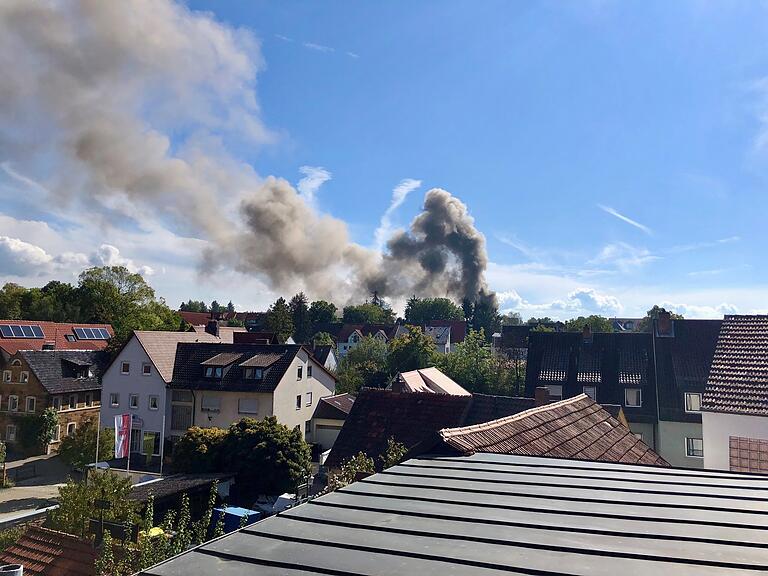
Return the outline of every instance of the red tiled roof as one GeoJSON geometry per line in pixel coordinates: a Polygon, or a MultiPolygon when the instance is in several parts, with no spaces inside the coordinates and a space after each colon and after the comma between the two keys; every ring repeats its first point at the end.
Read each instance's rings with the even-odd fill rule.
{"type": "Polygon", "coordinates": [[[759,415],[768,415],[768,316],[727,315],[722,323],[704,394],[702,408],[707,411],[759,415]]]}
{"type": "Polygon", "coordinates": [[[201,312],[181,311],[177,311],[177,313],[184,321],[193,326],[206,325],[209,320],[211,320],[211,312],[201,312]]]}
{"type": "Polygon", "coordinates": [[[22,350],[41,350],[46,343],[53,343],[56,350],[102,350],[108,345],[106,340],[75,340],[71,342],[67,340],[66,335],[74,336],[73,328],[77,327],[96,328],[105,328],[111,335],[115,335],[110,325],[106,324],[62,323],[22,320],[0,320],[0,324],[25,325],[39,325],[45,337],[39,339],[25,338],[6,338],[0,337],[0,349],[10,355],[22,350]]]}
{"type": "Polygon", "coordinates": [[[32,526],[13,544],[0,553],[0,564],[22,564],[24,568],[24,574],[32,576],[96,576],[95,563],[97,555],[91,544],[72,535],[40,527],[32,526]]]}
{"type": "Polygon", "coordinates": [[[585,394],[573,398],[535,408],[493,421],[460,428],[440,430],[440,436],[446,444],[464,454],[482,452],[538,456],[661,466],[670,466],[666,461],[599,405],[585,394]]]}

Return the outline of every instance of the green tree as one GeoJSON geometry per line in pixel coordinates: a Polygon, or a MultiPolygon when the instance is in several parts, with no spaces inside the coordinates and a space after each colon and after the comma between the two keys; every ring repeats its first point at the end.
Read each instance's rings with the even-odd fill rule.
{"type": "Polygon", "coordinates": [[[514,395],[516,391],[515,376],[507,359],[500,355],[493,355],[482,332],[470,331],[463,342],[457,345],[454,352],[449,354],[437,355],[436,360],[437,367],[443,372],[467,390],[471,392],[502,395],[514,395]]]}
{"type": "Polygon", "coordinates": [[[501,320],[495,300],[491,298],[480,298],[474,304],[471,324],[471,328],[476,331],[483,331],[488,342],[494,333],[500,330],[501,324],[501,320]]]}
{"type": "Polygon", "coordinates": [[[371,303],[365,303],[358,305],[353,305],[345,306],[343,310],[343,322],[350,324],[393,324],[395,317],[394,313],[390,308],[371,303]]]}
{"type": "Polygon", "coordinates": [[[613,324],[611,320],[605,317],[597,315],[591,315],[587,317],[581,316],[577,318],[569,320],[565,322],[565,330],[569,332],[582,332],[585,326],[589,326],[592,332],[599,332],[603,333],[608,332],[613,332],[613,324]]]}
{"type": "Polygon", "coordinates": [[[237,482],[253,495],[268,494],[280,494],[294,491],[298,484],[305,480],[309,474],[311,462],[309,445],[304,441],[303,431],[280,424],[274,416],[270,416],[261,421],[249,418],[244,418],[230,426],[224,444],[224,468],[228,471],[236,473],[238,477],[237,482]]]}
{"type": "Polygon", "coordinates": [[[524,324],[521,315],[517,312],[512,311],[503,315],[501,319],[502,321],[502,326],[518,326],[524,324]]]}
{"type": "Polygon", "coordinates": [[[22,298],[27,289],[15,283],[6,283],[0,293],[0,318],[12,320],[17,319],[23,319],[22,308],[22,298]]]}
{"type": "Polygon", "coordinates": [[[408,333],[394,339],[389,343],[388,366],[391,374],[424,368],[434,365],[436,353],[434,341],[417,326],[408,326],[408,333]]]}
{"type": "Polygon", "coordinates": [[[351,349],[341,361],[337,373],[337,377],[340,381],[338,387],[347,392],[357,392],[362,386],[375,387],[384,387],[389,376],[387,359],[388,353],[388,348],[385,342],[371,336],[367,336],[362,338],[356,347],[351,349]]]}
{"type": "Polygon", "coordinates": [[[4,551],[8,547],[16,543],[26,530],[26,526],[17,526],[10,528],[6,528],[0,531],[0,552],[4,551]]]}
{"type": "Polygon", "coordinates": [[[209,309],[207,305],[204,301],[196,301],[191,299],[186,302],[182,302],[180,309],[182,311],[205,313],[209,312],[209,309]]]}
{"type": "Polygon", "coordinates": [[[549,324],[553,324],[556,322],[552,318],[548,317],[542,317],[538,318],[534,317],[530,317],[525,323],[530,325],[549,324]]]}
{"type": "MultiPolygon", "coordinates": [[[[58,453],[64,463],[73,468],[82,468],[94,462],[96,455],[97,434],[99,433],[97,422],[92,419],[87,419],[77,427],[74,434],[64,437],[61,441],[58,453]]],[[[114,455],[114,432],[112,428],[105,428],[100,432],[98,440],[99,447],[98,462],[112,459],[114,455]]]]}
{"type": "Polygon", "coordinates": [[[58,423],[58,415],[55,409],[50,407],[38,414],[27,414],[16,417],[18,430],[17,434],[18,442],[23,451],[28,454],[34,454],[41,453],[54,438],[55,428],[58,423]]]}
{"type": "Polygon", "coordinates": [[[49,513],[49,519],[53,528],[68,533],[81,536],[85,535],[89,519],[96,514],[95,499],[106,500],[109,504],[109,508],[104,511],[104,519],[115,522],[125,523],[129,522],[134,523],[138,521],[137,512],[137,502],[128,498],[132,488],[130,477],[122,477],[109,471],[90,474],[87,482],[76,482],[70,479],[65,485],[59,488],[58,507],[49,513]]]}
{"type": "MultiPolygon", "coordinates": [[[[636,331],[641,332],[651,332],[654,320],[657,320],[659,316],[662,312],[668,312],[666,309],[655,304],[650,310],[648,310],[644,318],[642,318],[638,324],[636,331]]],[[[683,319],[683,315],[672,312],[669,312],[671,319],[683,319]]]]}
{"type": "Polygon", "coordinates": [[[404,458],[408,450],[402,443],[395,441],[394,437],[390,437],[387,442],[387,446],[384,453],[380,456],[381,464],[381,469],[385,470],[400,463],[404,458]]]}
{"type": "Polygon", "coordinates": [[[307,297],[303,292],[298,292],[290,301],[289,305],[293,326],[293,335],[295,343],[300,344],[308,342],[311,335],[311,319],[309,311],[309,305],[307,297]]]}
{"type": "Polygon", "coordinates": [[[210,310],[214,315],[220,313],[222,310],[221,305],[215,300],[213,300],[210,306],[210,310]]]}
{"type": "Polygon", "coordinates": [[[328,488],[333,491],[348,485],[355,481],[360,474],[371,474],[375,472],[374,460],[361,451],[359,453],[343,463],[338,473],[332,475],[329,479],[328,488]]]}
{"type": "Polygon", "coordinates": [[[327,332],[317,332],[312,338],[312,344],[316,346],[325,346],[323,345],[337,346],[331,334],[327,332]]]}
{"type": "Polygon", "coordinates": [[[289,307],[284,298],[280,297],[267,311],[265,324],[268,331],[276,333],[279,341],[283,343],[293,334],[294,330],[292,315],[289,307]]]}
{"type": "Polygon", "coordinates": [[[336,321],[337,307],[332,303],[322,300],[316,300],[311,303],[309,310],[311,328],[311,332],[315,332],[322,326],[336,321]]]}
{"type": "Polygon", "coordinates": [[[222,463],[222,448],[227,434],[226,430],[219,428],[208,428],[192,427],[175,443],[173,451],[173,467],[176,472],[196,472],[203,473],[220,471],[222,463]]]}
{"type": "Polygon", "coordinates": [[[235,307],[232,301],[230,300],[227,305],[227,312],[231,314],[234,314],[235,312],[235,307]]]}
{"type": "Polygon", "coordinates": [[[336,374],[337,379],[336,390],[335,389],[336,394],[350,393],[351,394],[357,394],[361,388],[365,385],[365,380],[363,375],[355,368],[346,365],[342,362],[337,369],[336,374]]]}
{"type": "Polygon", "coordinates": [[[420,299],[413,296],[408,302],[405,309],[405,319],[406,323],[418,326],[426,325],[435,320],[456,321],[464,320],[464,313],[461,307],[457,306],[454,302],[447,298],[428,298],[420,299]]]}

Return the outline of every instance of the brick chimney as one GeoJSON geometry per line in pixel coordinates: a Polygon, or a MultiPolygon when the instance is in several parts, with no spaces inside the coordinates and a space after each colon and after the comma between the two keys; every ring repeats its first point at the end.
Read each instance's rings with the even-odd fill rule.
{"type": "Polygon", "coordinates": [[[657,321],[657,336],[674,336],[673,327],[673,322],[671,318],[671,314],[667,311],[663,311],[659,313],[657,321]]]}
{"type": "Polygon", "coordinates": [[[550,402],[550,398],[549,389],[545,386],[540,386],[535,389],[535,393],[534,398],[535,402],[534,404],[536,407],[545,405],[550,402]]]}
{"type": "Polygon", "coordinates": [[[219,336],[219,323],[215,320],[209,320],[206,326],[205,331],[208,333],[217,337],[219,336]]]}
{"type": "Polygon", "coordinates": [[[592,343],[592,333],[591,326],[587,324],[583,327],[582,334],[583,343],[592,343]]]}

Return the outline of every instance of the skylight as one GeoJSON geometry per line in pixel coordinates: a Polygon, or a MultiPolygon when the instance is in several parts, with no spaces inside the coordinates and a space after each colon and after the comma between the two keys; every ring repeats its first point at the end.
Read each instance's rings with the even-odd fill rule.
{"type": "Polygon", "coordinates": [[[0,335],[4,338],[16,338],[41,339],[44,337],[42,329],[39,325],[18,325],[2,324],[0,327],[0,335]]]}
{"type": "Polygon", "coordinates": [[[106,340],[110,338],[109,332],[103,328],[95,328],[75,327],[73,330],[79,340],[106,340]]]}

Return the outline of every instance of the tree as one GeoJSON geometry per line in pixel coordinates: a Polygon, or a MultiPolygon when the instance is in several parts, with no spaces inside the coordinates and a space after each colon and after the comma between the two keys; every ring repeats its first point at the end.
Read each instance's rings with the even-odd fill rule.
{"type": "Polygon", "coordinates": [[[183,311],[202,313],[206,313],[210,311],[207,305],[204,301],[196,301],[191,299],[186,302],[182,302],[180,306],[180,310],[183,311]]]}
{"type": "Polygon", "coordinates": [[[387,442],[387,446],[384,453],[380,456],[381,464],[381,469],[385,470],[400,463],[408,452],[407,448],[401,443],[395,441],[394,437],[390,437],[387,442]]]}
{"type": "Polygon", "coordinates": [[[215,300],[213,300],[210,306],[210,309],[211,313],[215,315],[220,313],[221,311],[221,305],[215,300]]]}
{"type": "Polygon", "coordinates": [[[58,507],[50,512],[49,519],[53,528],[68,533],[81,536],[85,535],[89,519],[96,514],[95,499],[106,500],[109,504],[109,508],[104,511],[104,520],[124,523],[137,521],[137,502],[129,498],[132,487],[131,479],[127,477],[122,477],[110,471],[92,473],[88,478],[88,482],[76,482],[70,479],[65,485],[59,488],[58,507]]]}
{"type": "Polygon", "coordinates": [[[329,345],[335,347],[336,344],[334,340],[332,335],[327,332],[317,332],[312,338],[312,344],[315,346],[320,346],[329,345]]]}
{"type": "MultiPolygon", "coordinates": [[[[657,320],[659,316],[662,312],[668,312],[666,309],[655,304],[651,309],[647,311],[646,316],[638,322],[637,331],[640,332],[651,332],[653,324],[653,321],[657,320]]],[[[672,312],[670,312],[670,319],[683,319],[683,315],[672,312]]]]}
{"type": "Polygon", "coordinates": [[[374,460],[361,451],[359,453],[343,463],[338,473],[331,476],[328,485],[329,490],[333,491],[348,485],[355,481],[360,474],[371,474],[375,472],[374,460]]]}
{"type": "Polygon", "coordinates": [[[335,393],[340,394],[346,393],[353,394],[357,394],[361,388],[365,385],[365,380],[361,372],[355,368],[346,365],[342,362],[337,369],[336,372],[337,383],[335,393]]]}
{"type": "Polygon", "coordinates": [[[521,315],[517,312],[512,311],[502,316],[501,320],[502,322],[502,326],[518,326],[524,324],[521,315]]]}
{"type": "Polygon", "coordinates": [[[611,320],[605,317],[597,315],[591,315],[587,317],[581,316],[577,318],[569,320],[565,322],[565,330],[569,332],[582,332],[585,326],[589,326],[592,332],[613,332],[613,324],[611,320]]]}
{"type": "Polygon", "coordinates": [[[542,318],[530,317],[525,323],[529,325],[550,324],[554,324],[556,322],[552,318],[548,317],[540,317],[542,318]]]}
{"type": "Polygon", "coordinates": [[[476,331],[482,330],[485,334],[486,340],[490,341],[492,334],[500,330],[501,324],[501,320],[495,300],[491,298],[480,298],[474,303],[472,320],[470,324],[472,329],[476,331]]]}
{"type": "Polygon", "coordinates": [[[176,472],[214,472],[219,471],[222,461],[222,448],[228,431],[218,428],[208,428],[192,427],[175,443],[173,453],[173,467],[176,472]]]}
{"type": "Polygon", "coordinates": [[[50,407],[38,414],[28,414],[16,417],[18,429],[17,437],[19,445],[26,454],[34,454],[39,453],[44,450],[54,437],[55,429],[58,423],[58,414],[54,408],[50,407]]]}
{"type": "MultiPolygon", "coordinates": [[[[64,463],[73,468],[82,468],[93,462],[96,457],[98,425],[96,421],[88,419],[78,426],[73,434],[65,437],[61,441],[58,453],[64,463]]],[[[100,434],[98,439],[99,449],[98,462],[112,459],[114,455],[114,432],[112,428],[105,428],[100,434]]]]}
{"type": "Polygon", "coordinates": [[[392,340],[389,344],[388,364],[391,374],[425,368],[433,365],[436,353],[434,340],[422,331],[418,326],[408,326],[408,333],[392,340]]]}
{"type": "Polygon", "coordinates": [[[230,300],[227,305],[227,312],[231,314],[234,314],[235,312],[235,307],[232,301],[230,300]]]}
{"type": "Polygon", "coordinates": [[[336,320],[337,307],[332,303],[322,300],[316,300],[311,303],[309,310],[311,329],[312,332],[316,332],[319,328],[336,320]]]}
{"type": "Polygon", "coordinates": [[[280,297],[267,311],[265,324],[268,331],[276,333],[279,341],[283,343],[293,334],[294,330],[292,317],[290,309],[284,298],[280,297]]]}
{"type": "Polygon", "coordinates": [[[418,326],[426,325],[435,320],[454,321],[460,321],[465,319],[463,309],[447,298],[428,298],[420,299],[413,296],[408,302],[405,309],[405,319],[406,323],[418,326]]]}
{"type": "Polygon", "coordinates": [[[366,303],[358,305],[353,305],[345,306],[343,310],[343,322],[350,324],[390,324],[394,323],[395,316],[391,308],[381,306],[371,303],[366,303]]]}
{"type": "Polygon", "coordinates": [[[340,388],[347,392],[357,392],[362,386],[375,387],[383,387],[388,379],[387,358],[388,352],[387,343],[371,336],[367,336],[362,338],[356,347],[352,348],[340,362],[337,377],[340,381],[340,388]]]}
{"type": "Polygon", "coordinates": [[[298,292],[290,301],[289,306],[291,313],[293,328],[293,336],[296,343],[300,344],[308,342],[311,335],[311,320],[309,310],[308,300],[306,296],[303,292],[298,292]]]}
{"type": "Polygon", "coordinates": [[[516,391],[514,374],[510,368],[508,360],[500,355],[493,355],[483,333],[471,330],[463,342],[457,345],[454,352],[449,354],[437,355],[436,360],[437,367],[443,372],[467,390],[471,392],[502,395],[513,395],[516,391]]]}
{"type": "Polygon", "coordinates": [[[230,426],[225,439],[223,451],[225,470],[236,473],[238,484],[253,495],[271,495],[294,491],[297,485],[308,478],[311,464],[310,449],[303,437],[303,431],[280,424],[274,416],[270,416],[261,421],[249,418],[244,418],[230,426]]]}

